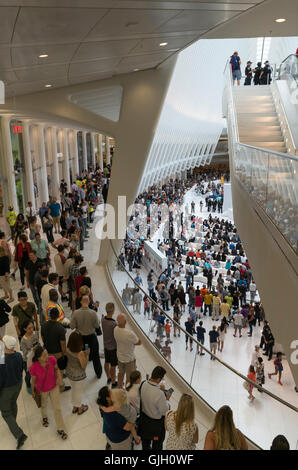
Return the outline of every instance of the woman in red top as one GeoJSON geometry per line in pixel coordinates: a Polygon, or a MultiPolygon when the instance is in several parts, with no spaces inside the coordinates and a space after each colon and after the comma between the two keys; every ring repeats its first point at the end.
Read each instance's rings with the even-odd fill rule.
{"type": "MultiPolygon", "coordinates": [[[[256,383],[256,373],[253,365],[252,364],[249,368],[249,372],[247,376],[250,380],[256,383]]],[[[252,393],[253,387],[254,389],[253,385],[249,384],[249,388],[248,390],[249,394],[248,398],[252,400],[252,402],[255,398],[252,393]]]]}
{"type": "Polygon", "coordinates": [[[202,311],[202,307],[204,298],[200,291],[199,287],[197,287],[196,292],[196,296],[195,303],[196,313],[199,319],[200,317],[201,319],[200,314],[202,311]]]}
{"type": "MultiPolygon", "coordinates": [[[[18,264],[22,286],[21,290],[25,289],[25,265],[26,263],[29,259],[29,254],[31,250],[31,247],[26,235],[25,234],[21,234],[19,238],[20,241],[17,243],[15,253],[15,260],[18,264]]],[[[14,275],[17,269],[16,265],[14,272],[14,275]]]]}

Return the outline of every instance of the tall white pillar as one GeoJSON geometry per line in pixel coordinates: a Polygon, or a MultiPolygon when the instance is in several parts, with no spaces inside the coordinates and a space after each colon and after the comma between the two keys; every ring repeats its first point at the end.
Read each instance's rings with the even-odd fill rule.
{"type": "Polygon", "coordinates": [[[66,183],[67,183],[68,190],[69,192],[71,188],[70,175],[69,155],[68,135],[68,129],[64,129],[63,132],[63,177],[66,183]]]}
{"type": "Polygon", "coordinates": [[[102,135],[100,134],[97,135],[98,146],[99,164],[100,170],[103,170],[103,157],[102,140],[102,135]]]}
{"type": "Polygon", "coordinates": [[[95,148],[94,139],[95,133],[91,133],[90,135],[91,141],[91,164],[93,165],[93,169],[95,169],[96,164],[95,155],[95,148]]]}
{"type": "Polygon", "coordinates": [[[78,149],[78,143],[77,138],[78,131],[74,130],[73,131],[72,149],[73,153],[73,177],[74,181],[76,179],[76,175],[79,175],[79,168],[78,149]]]}
{"type": "Polygon", "coordinates": [[[49,198],[48,188],[46,159],[45,148],[44,129],[43,125],[38,125],[38,151],[40,167],[41,180],[40,183],[40,197],[42,201],[43,202],[47,202],[49,198]]]}
{"type": "Polygon", "coordinates": [[[32,165],[31,149],[30,142],[30,133],[29,122],[25,121],[24,120],[22,129],[23,139],[24,161],[25,170],[26,186],[26,194],[27,202],[30,201],[32,202],[33,209],[36,209],[35,197],[34,192],[34,185],[32,165]]]}
{"type": "MultiPolygon", "coordinates": [[[[18,204],[16,188],[15,179],[14,165],[12,149],[10,129],[10,117],[1,117],[1,127],[3,139],[3,169],[5,170],[4,181],[7,181],[7,187],[2,189],[6,191],[6,196],[7,206],[12,205],[16,213],[18,211],[18,204]]],[[[5,207],[3,211],[7,211],[8,207],[5,207]]]]}
{"type": "Polygon", "coordinates": [[[52,193],[51,196],[52,196],[59,199],[60,195],[60,187],[59,183],[60,179],[59,172],[59,166],[57,154],[57,131],[56,127],[52,127],[50,130],[51,151],[52,173],[52,179],[51,177],[52,183],[51,189],[52,193]]]}
{"type": "Polygon", "coordinates": [[[83,156],[83,170],[89,169],[88,168],[87,155],[87,147],[86,136],[87,132],[86,131],[82,131],[82,138],[83,156]]]}
{"type": "Polygon", "coordinates": [[[106,136],[106,164],[109,165],[111,164],[111,158],[110,149],[109,138],[110,137],[106,136]]]}

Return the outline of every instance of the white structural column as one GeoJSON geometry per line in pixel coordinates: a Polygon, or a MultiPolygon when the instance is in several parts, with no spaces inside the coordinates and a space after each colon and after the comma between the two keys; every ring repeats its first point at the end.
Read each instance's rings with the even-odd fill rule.
{"type": "Polygon", "coordinates": [[[100,170],[103,170],[103,157],[102,140],[102,135],[100,134],[97,135],[98,147],[99,162],[99,166],[100,170]]]}
{"type": "Polygon", "coordinates": [[[105,137],[106,147],[106,164],[109,165],[110,165],[111,161],[110,147],[109,142],[109,137],[107,136],[105,137]]]}
{"type": "Polygon", "coordinates": [[[91,163],[93,166],[94,169],[96,164],[95,155],[95,146],[94,141],[95,133],[90,132],[92,133],[90,133],[91,143],[91,163]]]}
{"type": "Polygon", "coordinates": [[[86,136],[87,132],[86,131],[82,131],[82,138],[83,156],[83,170],[87,169],[88,168],[87,155],[87,147],[86,136]]]}
{"type": "MultiPolygon", "coordinates": [[[[18,211],[18,203],[16,189],[14,167],[12,148],[11,140],[10,127],[10,117],[1,117],[1,127],[3,139],[3,149],[2,164],[6,174],[3,177],[5,183],[7,180],[6,195],[7,206],[12,205],[17,213],[18,211]]],[[[5,210],[9,209],[5,206],[5,210]]]]}
{"type": "Polygon", "coordinates": [[[39,182],[40,196],[42,202],[47,202],[49,198],[48,187],[47,174],[46,157],[45,150],[44,127],[43,125],[38,125],[38,150],[40,169],[41,181],[39,182]]]}
{"type": "Polygon", "coordinates": [[[65,181],[67,184],[68,190],[70,191],[71,184],[70,179],[70,174],[69,155],[68,135],[68,129],[64,129],[63,132],[63,141],[62,139],[63,145],[63,177],[65,181]]]}
{"type": "Polygon", "coordinates": [[[72,147],[73,155],[73,179],[75,179],[76,175],[79,175],[79,169],[78,150],[78,146],[77,135],[78,131],[74,130],[73,131],[72,147]]]}
{"type": "Polygon", "coordinates": [[[31,148],[30,143],[30,127],[29,122],[25,121],[24,120],[22,129],[23,139],[24,161],[25,170],[26,184],[26,194],[27,202],[31,201],[34,210],[36,208],[34,191],[34,186],[32,166],[31,148]]]}
{"type": "Polygon", "coordinates": [[[57,154],[57,128],[52,126],[51,131],[51,150],[52,172],[52,196],[58,198],[59,198],[60,194],[59,189],[59,166],[57,154]]]}

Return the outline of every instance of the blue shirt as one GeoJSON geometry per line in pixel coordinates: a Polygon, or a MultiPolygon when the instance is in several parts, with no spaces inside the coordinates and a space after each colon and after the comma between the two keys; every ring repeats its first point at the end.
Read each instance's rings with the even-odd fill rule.
{"type": "Polygon", "coordinates": [[[51,216],[54,217],[58,217],[60,214],[60,205],[57,201],[56,203],[52,203],[49,205],[51,212],[51,216]]]}
{"type": "Polygon", "coordinates": [[[109,440],[113,443],[119,443],[127,439],[130,435],[130,431],[123,430],[123,428],[127,422],[125,418],[121,414],[117,412],[105,412],[101,409],[105,427],[105,432],[109,440]]]}
{"type": "Polygon", "coordinates": [[[197,326],[199,327],[196,328],[197,334],[197,338],[198,340],[203,339],[204,339],[204,335],[206,331],[205,328],[197,326]]]}
{"type": "Polygon", "coordinates": [[[217,338],[219,337],[219,333],[215,330],[211,330],[209,333],[210,339],[210,343],[213,343],[217,342],[217,338]]]}

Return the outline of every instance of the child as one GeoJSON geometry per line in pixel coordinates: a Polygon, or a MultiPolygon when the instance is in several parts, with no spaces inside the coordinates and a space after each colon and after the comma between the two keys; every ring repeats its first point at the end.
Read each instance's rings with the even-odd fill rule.
{"type": "MultiPolygon", "coordinates": [[[[249,368],[249,372],[247,376],[251,381],[256,382],[256,373],[254,368],[255,367],[251,365],[249,368]]],[[[248,390],[249,394],[248,398],[252,400],[252,402],[255,398],[252,393],[253,387],[254,389],[253,385],[249,384],[249,388],[248,390]]]]}
{"type": "Polygon", "coordinates": [[[150,319],[150,302],[148,296],[144,296],[144,314],[146,318],[146,313],[148,313],[148,319],[150,319]]]}
{"type": "Polygon", "coordinates": [[[157,335],[159,338],[163,338],[165,336],[163,335],[164,329],[166,316],[162,313],[160,313],[159,315],[158,313],[157,324],[157,335]]]}
{"type": "Polygon", "coordinates": [[[278,372],[278,382],[281,386],[282,385],[284,384],[281,382],[281,378],[283,369],[282,360],[282,353],[280,352],[278,352],[276,356],[276,359],[274,360],[275,372],[270,374],[269,372],[268,376],[270,380],[272,375],[277,375],[278,372]]]}
{"type": "Polygon", "coordinates": [[[172,342],[170,338],[170,336],[171,326],[172,326],[169,319],[167,319],[166,322],[165,327],[165,331],[167,339],[168,344],[169,343],[173,343],[172,342]]]}

